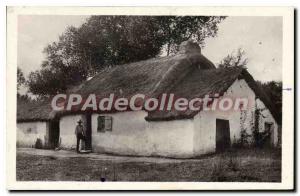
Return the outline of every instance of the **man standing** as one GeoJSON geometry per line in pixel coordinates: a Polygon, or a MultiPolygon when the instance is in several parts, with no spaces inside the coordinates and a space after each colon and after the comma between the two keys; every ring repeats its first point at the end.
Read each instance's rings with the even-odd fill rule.
{"type": "Polygon", "coordinates": [[[80,140],[83,140],[84,142],[85,138],[84,127],[83,128],[82,123],[81,118],[77,123],[79,124],[76,126],[75,133],[77,141],[76,148],[77,153],[79,153],[79,150],[80,140]]]}

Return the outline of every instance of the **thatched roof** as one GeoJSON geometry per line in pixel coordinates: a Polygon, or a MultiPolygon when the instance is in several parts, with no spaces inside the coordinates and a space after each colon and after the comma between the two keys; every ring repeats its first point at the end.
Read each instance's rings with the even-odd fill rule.
{"type": "MultiPolygon", "coordinates": [[[[124,97],[129,98],[134,95],[139,94],[143,94],[147,97],[157,97],[164,93],[174,93],[175,96],[189,98],[202,97],[217,93],[221,94],[225,92],[234,81],[239,78],[244,78],[257,95],[271,111],[276,119],[276,113],[269,99],[258,86],[250,74],[244,69],[238,67],[230,68],[216,69],[212,62],[201,54],[199,46],[190,42],[186,42],[180,46],[180,50],[176,55],[151,59],[147,60],[123,65],[115,66],[109,69],[104,70],[96,75],[91,79],[83,83],[75,90],[70,92],[79,94],[86,98],[90,94],[95,94],[100,97],[108,97],[112,92],[117,97],[124,97]]],[[[53,115],[49,109],[50,104],[44,103],[40,105],[24,105],[19,107],[18,102],[18,119],[30,120],[43,119],[45,120],[64,115],[70,114],[70,111],[62,111],[53,115]]],[[[165,111],[163,112],[152,112],[147,115],[146,120],[152,121],[159,120],[169,120],[187,118],[191,118],[197,113],[190,111],[181,112],[175,111],[165,111]]],[[[71,113],[82,112],[73,107],[71,113]]]]}
{"type": "Polygon", "coordinates": [[[50,103],[50,101],[41,101],[27,100],[18,98],[17,101],[17,122],[22,122],[41,121],[48,121],[54,118],[55,116],[53,113],[50,103]]]}
{"type": "Polygon", "coordinates": [[[84,83],[79,90],[72,92],[86,96],[93,93],[100,96],[107,96],[113,92],[116,96],[125,97],[129,97],[139,93],[144,94],[148,96],[152,96],[159,93],[167,88],[170,88],[177,83],[191,71],[197,67],[201,67],[201,69],[215,69],[214,65],[209,60],[199,53],[194,55],[184,54],[179,54],[172,56],[156,58],[151,59],[134,63],[116,66],[110,69],[103,71],[84,83]]]}
{"type": "MultiPolygon", "coordinates": [[[[240,79],[244,79],[257,96],[266,106],[271,112],[276,121],[280,123],[280,119],[278,119],[278,114],[271,101],[264,92],[261,87],[256,84],[256,82],[246,69],[239,67],[233,67],[229,68],[210,69],[206,70],[195,69],[189,74],[177,85],[173,88],[168,91],[168,93],[173,93],[177,97],[184,97],[188,99],[197,98],[202,98],[206,95],[212,95],[219,94],[220,96],[232,85],[235,80],[240,79]]],[[[197,114],[198,112],[188,110],[186,111],[178,111],[173,110],[169,111],[156,111],[148,113],[146,120],[151,121],[169,120],[180,119],[186,119],[191,118],[197,114]]]]}

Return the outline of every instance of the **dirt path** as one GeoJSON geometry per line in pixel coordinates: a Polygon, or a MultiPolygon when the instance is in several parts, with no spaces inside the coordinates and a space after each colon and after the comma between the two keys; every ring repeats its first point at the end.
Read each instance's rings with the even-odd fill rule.
{"type": "Polygon", "coordinates": [[[159,163],[176,163],[188,161],[196,161],[196,159],[176,159],[172,158],[154,157],[142,157],[126,156],[122,156],[103,154],[94,153],[84,154],[79,154],[73,151],[61,150],[56,151],[52,150],[46,150],[30,148],[18,148],[16,153],[23,153],[31,155],[48,156],[50,157],[65,158],[77,157],[86,158],[93,160],[101,160],[119,162],[138,162],[159,163]]]}

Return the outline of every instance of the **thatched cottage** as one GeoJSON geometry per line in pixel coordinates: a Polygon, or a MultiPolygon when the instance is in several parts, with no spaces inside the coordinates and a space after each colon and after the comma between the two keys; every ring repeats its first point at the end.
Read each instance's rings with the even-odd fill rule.
{"type": "Polygon", "coordinates": [[[59,131],[59,121],[55,117],[50,104],[49,105],[49,101],[30,101],[27,99],[23,99],[22,97],[18,97],[17,102],[17,147],[28,147],[49,148],[53,148],[58,145],[59,131]]]}
{"type": "MultiPolygon", "coordinates": [[[[18,107],[18,133],[23,136],[18,138],[18,142],[22,143],[30,132],[30,138],[42,138],[45,144],[49,143],[62,148],[71,149],[75,147],[76,143],[74,132],[78,119],[83,120],[87,135],[86,146],[94,152],[144,156],[191,157],[223,150],[228,147],[243,140],[253,143],[256,135],[267,135],[269,146],[276,146],[278,141],[278,118],[270,100],[258,86],[247,70],[239,67],[217,69],[214,64],[201,54],[200,46],[189,41],[182,44],[179,51],[176,55],[156,58],[115,67],[102,71],[89,80],[83,83],[74,93],[86,96],[90,94],[97,94],[105,97],[112,93],[120,97],[130,97],[136,94],[143,94],[150,97],[156,97],[164,93],[172,93],[178,97],[185,97],[189,99],[217,94],[221,97],[247,97],[252,106],[245,110],[229,111],[225,112],[219,111],[192,111],[188,109],[184,111],[156,111],[148,112],[144,110],[138,111],[81,112],[75,110],[50,115],[51,111],[40,108],[32,108],[31,110],[39,114],[46,113],[43,118],[37,118],[34,114],[28,113],[22,107],[18,107]],[[35,129],[28,130],[34,124],[35,129]]],[[[45,107],[49,108],[49,104],[45,107]]]]}

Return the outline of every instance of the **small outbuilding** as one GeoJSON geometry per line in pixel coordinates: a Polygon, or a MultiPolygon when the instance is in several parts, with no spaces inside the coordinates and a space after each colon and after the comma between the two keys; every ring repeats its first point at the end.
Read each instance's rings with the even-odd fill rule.
{"type": "Polygon", "coordinates": [[[17,102],[17,147],[25,147],[48,148],[54,148],[59,146],[59,119],[56,119],[53,112],[49,101],[37,101],[21,98],[23,97],[18,97],[17,102]]]}

